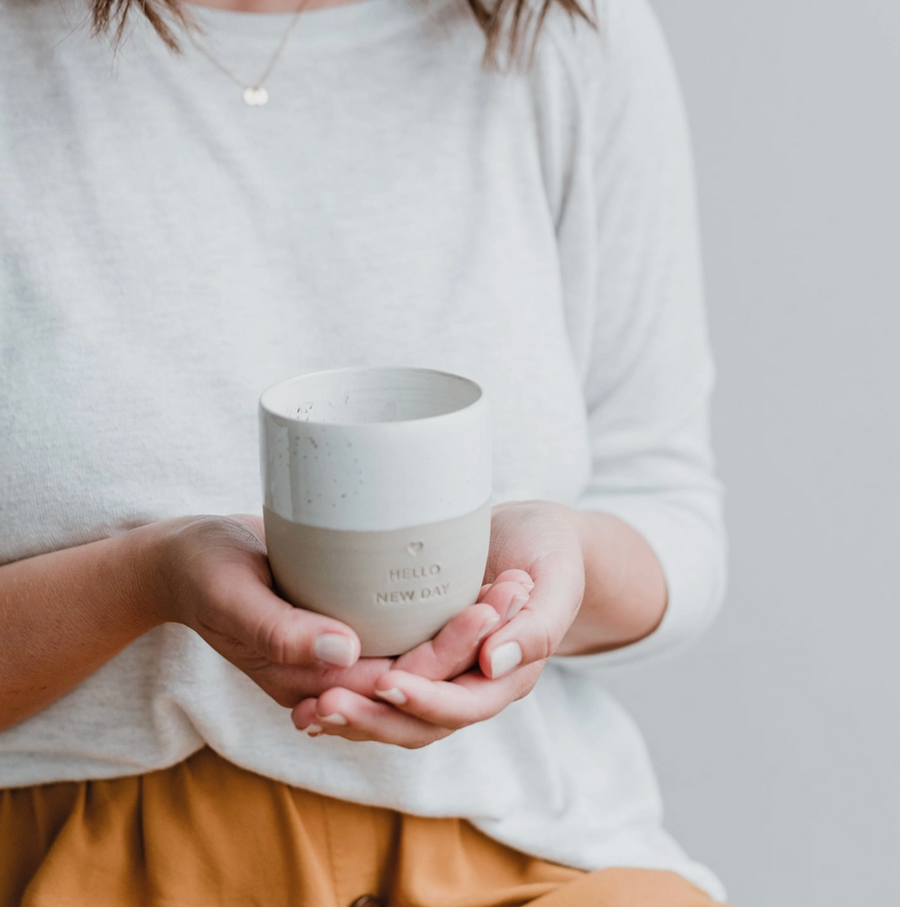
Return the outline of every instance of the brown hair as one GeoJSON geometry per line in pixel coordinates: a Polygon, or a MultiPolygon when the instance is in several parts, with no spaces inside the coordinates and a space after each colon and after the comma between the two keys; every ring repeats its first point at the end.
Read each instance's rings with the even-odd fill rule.
{"type": "MultiPolygon", "coordinates": [[[[485,60],[489,63],[496,63],[496,56],[505,35],[506,47],[512,60],[517,59],[526,43],[530,42],[532,47],[550,9],[556,5],[574,18],[580,18],[594,26],[593,14],[584,8],[584,0],[495,0],[491,6],[480,0],[466,0],[486,39],[485,60]]],[[[164,43],[175,52],[181,48],[176,33],[179,28],[188,29],[195,26],[183,0],[91,0],[93,28],[97,35],[113,30],[116,44],[123,38],[127,20],[132,11],[143,13],[164,43]]]]}

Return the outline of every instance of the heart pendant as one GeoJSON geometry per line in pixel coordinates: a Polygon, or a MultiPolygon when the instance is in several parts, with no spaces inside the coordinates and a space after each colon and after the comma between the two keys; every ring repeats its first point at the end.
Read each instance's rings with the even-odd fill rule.
{"type": "Polygon", "coordinates": [[[249,106],[262,106],[266,104],[268,100],[268,92],[264,87],[259,86],[245,88],[242,96],[245,103],[249,106]]]}
{"type": "Polygon", "coordinates": [[[424,546],[422,542],[414,542],[407,545],[407,550],[410,555],[415,556],[422,550],[424,546]]]}

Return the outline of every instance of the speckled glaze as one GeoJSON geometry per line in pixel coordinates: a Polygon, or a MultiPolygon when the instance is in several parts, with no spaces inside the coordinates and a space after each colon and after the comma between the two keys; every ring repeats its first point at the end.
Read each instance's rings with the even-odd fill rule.
{"type": "Polygon", "coordinates": [[[266,390],[260,400],[262,486],[269,557],[280,593],[296,605],[327,613],[351,625],[361,636],[363,655],[395,655],[432,636],[449,618],[474,602],[483,577],[490,533],[491,459],[491,427],[488,403],[480,387],[467,379],[437,371],[407,368],[365,368],[319,372],[286,380],[266,390]]]}

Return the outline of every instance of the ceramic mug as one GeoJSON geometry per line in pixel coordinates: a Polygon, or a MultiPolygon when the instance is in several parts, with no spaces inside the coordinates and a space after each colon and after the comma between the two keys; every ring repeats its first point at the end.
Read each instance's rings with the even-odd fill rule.
{"type": "Polygon", "coordinates": [[[278,592],[295,605],[332,616],[350,625],[360,636],[363,656],[397,655],[434,636],[449,619],[476,601],[483,579],[490,537],[491,428],[488,402],[480,386],[465,378],[443,372],[414,368],[385,367],[344,369],[301,375],[271,386],[260,397],[261,466],[268,556],[278,592]]]}

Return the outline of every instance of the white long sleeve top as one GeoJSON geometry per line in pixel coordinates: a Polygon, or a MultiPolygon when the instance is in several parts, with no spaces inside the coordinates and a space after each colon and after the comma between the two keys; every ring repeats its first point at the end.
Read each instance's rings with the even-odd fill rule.
{"type": "MultiPolygon", "coordinates": [[[[0,564],[120,533],[142,523],[188,514],[260,511],[256,401],[263,387],[296,373],[345,365],[398,364],[442,369],[471,377],[487,390],[494,415],[494,500],[545,499],[616,514],[643,534],[664,567],[670,599],[662,624],[649,638],[609,654],[552,659],[532,693],[497,716],[418,751],[299,734],[285,711],[186,627],[168,624],[145,635],[60,700],[0,735],[0,787],[136,774],[170,766],[207,744],[239,767],[325,794],[428,816],[464,816],[485,833],[525,852],[586,869],[625,865],[673,869],[719,898],[722,886],[708,870],[689,859],[662,829],[659,793],[640,732],[603,687],[608,672],[685,646],[703,630],[719,606],[724,584],[724,538],[707,428],[713,370],[704,320],[689,142],[670,58],[646,0],[601,1],[598,32],[551,13],[531,71],[493,72],[480,67],[483,39],[463,0],[371,0],[304,14],[267,82],[269,105],[246,107],[236,85],[191,44],[174,56],[139,22],[117,54],[85,31],[82,7],[46,0],[0,0],[0,564]]],[[[197,9],[214,58],[249,82],[264,68],[287,24],[287,17],[197,9]]]]}

